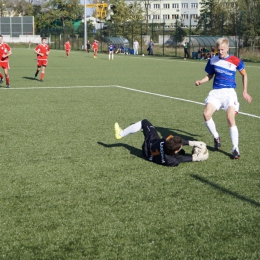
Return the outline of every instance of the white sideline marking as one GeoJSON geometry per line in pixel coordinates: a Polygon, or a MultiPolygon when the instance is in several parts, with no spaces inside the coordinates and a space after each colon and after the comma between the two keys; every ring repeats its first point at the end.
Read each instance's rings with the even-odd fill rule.
{"type": "MultiPolygon", "coordinates": [[[[106,86],[67,86],[47,87],[37,87],[17,88],[8,88],[10,89],[3,88],[0,90],[7,90],[5,91],[16,90],[31,90],[38,89],[36,90],[49,89],[68,89],[87,88],[107,88],[114,87],[132,91],[146,94],[151,95],[177,100],[187,102],[196,104],[200,105],[204,105],[204,103],[199,102],[181,98],[174,97],[156,93],[145,91],[140,90],[126,87],[115,85],[108,85],[106,86]]],[[[255,115],[247,113],[241,112],[239,112],[239,114],[260,119],[260,116],[255,115]]]]}
{"type": "MultiPolygon", "coordinates": [[[[150,92],[134,89],[121,86],[116,86],[116,87],[129,90],[133,91],[147,94],[152,95],[158,96],[171,99],[178,100],[191,103],[202,105],[204,105],[204,103],[194,101],[180,98],[164,95],[150,92]]],[[[254,117],[260,119],[260,116],[250,114],[241,112],[239,112],[239,114],[246,115],[252,117],[254,117]]]]}

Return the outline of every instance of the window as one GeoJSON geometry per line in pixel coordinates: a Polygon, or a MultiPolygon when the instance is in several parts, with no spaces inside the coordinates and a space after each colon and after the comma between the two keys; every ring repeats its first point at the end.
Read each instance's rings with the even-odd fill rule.
{"type": "Polygon", "coordinates": [[[158,20],[160,19],[160,15],[153,15],[153,19],[158,20]]]}
{"type": "Polygon", "coordinates": [[[196,19],[194,20],[198,19],[198,15],[196,14],[191,14],[191,19],[196,19]]]}
{"type": "Polygon", "coordinates": [[[164,16],[163,14],[163,19],[167,20],[170,19],[170,15],[165,14],[164,16]]]}
{"type": "Polygon", "coordinates": [[[173,16],[172,14],[172,19],[176,19],[174,20],[179,19],[179,15],[178,14],[174,14],[173,16]]]}
{"type": "Polygon", "coordinates": [[[170,4],[163,4],[163,8],[166,9],[170,9],[170,4]]]}
{"type": "Polygon", "coordinates": [[[176,4],[172,4],[172,8],[177,9],[179,9],[179,4],[178,3],[176,4]]]}
{"type": "Polygon", "coordinates": [[[188,14],[183,14],[182,13],[181,18],[184,20],[188,19],[189,14],[188,16],[188,14]]]}
{"type": "Polygon", "coordinates": [[[147,18],[149,20],[151,20],[151,15],[148,15],[147,18]]]}
{"type": "Polygon", "coordinates": [[[149,4],[145,4],[145,9],[151,9],[151,5],[149,4]]]}
{"type": "Polygon", "coordinates": [[[182,8],[188,8],[188,3],[182,3],[182,8]]]}
{"type": "Polygon", "coordinates": [[[154,4],[154,9],[160,9],[160,4],[154,4]]]}
{"type": "Polygon", "coordinates": [[[191,8],[196,8],[197,10],[198,6],[198,3],[191,3],[191,8]]]}

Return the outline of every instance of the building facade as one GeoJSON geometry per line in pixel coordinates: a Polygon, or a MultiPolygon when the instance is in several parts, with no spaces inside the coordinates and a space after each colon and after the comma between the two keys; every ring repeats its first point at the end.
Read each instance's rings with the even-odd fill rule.
{"type": "MultiPolygon", "coordinates": [[[[140,4],[142,5],[143,9],[148,8],[148,23],[165,23],[165,28],[175,28],[176,21],[181,24],[182,27],[196,27],[198,18],[200,14],[201,5],[199,0],[155,0],[157,1],[149,0],[140,0],[140,4]]],[[[134,1],[126,0],[127,4],[130,4],[134,1]]]]}

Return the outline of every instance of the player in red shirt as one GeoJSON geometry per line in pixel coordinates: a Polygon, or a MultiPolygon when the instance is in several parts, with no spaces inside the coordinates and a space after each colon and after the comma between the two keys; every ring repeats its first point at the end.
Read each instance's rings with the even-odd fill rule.
{"type": "Polygon", "coordinates": [[[95,39],[92,45],[92,47],[94,51],[94,58],[97,58],[98,46],[98,41],[96,40],[95,39]]]}
{"type": "MultiPolygon", "coordinates": [[[[12,54],[11,49],[8,44],[4,43],[3,41],[3,37],[4,36],[0,35],[0,68],[1,66],[4,70],[4,72],[6,80],[6,88],[10,88],[10,81],[8,71],[10,69],[9,64],[9,59],[8,57],[12,54]]],[[[3,82],[4,77],[2,73],[0,73],[0,83],[4,83],[3,82]]]]}
{"type": "Polygon", "coordinates": [[[40,76],[40,82],[43,82],[44,75],[45,73],[45,69],[47,65],[48,61],[48,56],[50,52],[50,48],[48,44],[46,44],[46,39],[44,36],[42,39],[42,43],[38,45],[37,46],[34,50],[34,51],[37,55],[37,69],[35,75],[36,78],[38,74],[41,68],[42,68],[42,70],[40,76]]]}
{"type": "Polygon", "coordinates": [[[69,41],[70,40],[67,40],[64,45],[65,53],[66,51],[66,56],[69,58],[70,55],[71,45],[69,41]]]}

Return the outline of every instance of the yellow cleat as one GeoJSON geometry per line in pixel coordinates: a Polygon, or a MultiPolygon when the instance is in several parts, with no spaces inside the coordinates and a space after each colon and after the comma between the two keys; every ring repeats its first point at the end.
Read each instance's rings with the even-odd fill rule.
{"type": "Polygon", "coordinates": [[[122,132],[122,129],[120,128],[118,123],[115,123],[114,127],[115,133],[116,140],[117,139],[121,139],[122,137],[121,135],[120,137],[120,132],[122,132]]]}

